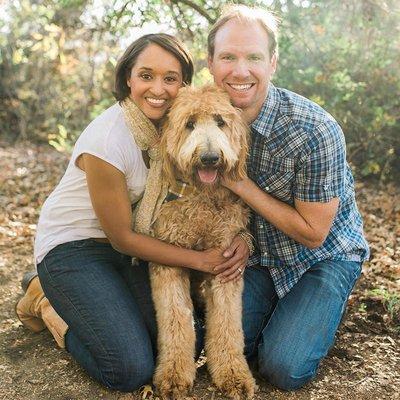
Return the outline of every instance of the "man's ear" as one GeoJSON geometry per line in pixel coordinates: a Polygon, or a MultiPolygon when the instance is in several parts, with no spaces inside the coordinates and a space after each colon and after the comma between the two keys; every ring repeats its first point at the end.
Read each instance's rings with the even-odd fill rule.
{"type": "Polygon", "coordinates": [[[212,57],[210,56],[208,56],[208,60],[207,58],[209,72],[210,72],[212,76],[213,74],[213,64],[212,57]]]}
{"type": "Polygon", "coordinates": [[[278,58],[276,52],[272,55],[270,62],[273,70],[273,74],[275,73],[277,68],[277,64],[278,58]]]}

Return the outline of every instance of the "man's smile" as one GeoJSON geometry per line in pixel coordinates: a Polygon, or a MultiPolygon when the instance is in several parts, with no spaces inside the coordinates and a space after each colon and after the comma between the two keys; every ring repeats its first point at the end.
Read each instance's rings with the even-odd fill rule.
{"type": "Polygon", "coordinates": [[[255,83],[237,84],[231,83],[227,83],[227,85],[236,91],[242,91],[240,92],[246,91],[252,88],[255,84],[255,83]]]}

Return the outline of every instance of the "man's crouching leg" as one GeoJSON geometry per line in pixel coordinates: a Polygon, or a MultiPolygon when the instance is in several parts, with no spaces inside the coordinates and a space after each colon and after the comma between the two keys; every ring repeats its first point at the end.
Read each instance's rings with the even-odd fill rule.
{"type": "Polygon", "coordinates": [[[284,390],[295,390],[301,387],[315,377],[320,362],[327,354],[334,342],[335,336],[347,304],[348,298],[361,272],[361,263],[348,261],[323,261],[312,266],[286,296],[278,300],[276,307],[262,332],[258,348],[258,363],[259,371],[263,378],[272,384],[284,390]]]}

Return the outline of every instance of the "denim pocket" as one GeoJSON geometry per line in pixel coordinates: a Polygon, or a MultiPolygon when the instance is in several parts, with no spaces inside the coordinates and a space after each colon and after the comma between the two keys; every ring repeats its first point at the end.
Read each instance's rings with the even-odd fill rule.
{"type": "Polygon", "coordinates": [[[331,263],[333,268],[332,272],[339,278],[340,274],[342,276],[342,280],[337,281],[342,283],[338,289],[338,290],[342,289],[342,295],[347,302],[347,299],[354,287],[357,281],[360,276],[361,271],[362,263],[353,261],[338,261],[332,260],[330,261],[324,261],[331,263]]]}
{"type": "Polygon", "coordinates": [[[64,245],[68,245],[72,248],[79,249],[79,248],[90,247],[107,247],[112,245],[108,242],[101,242],[96,240],[92,238],[87,238],[89,239],[85,239],[73,241],[67,243],[64,245]]]}
{"type": "Polygon", "coordinates": [[[106,246],[112,246],[108,243],[104,243],[98,242],[92,239],[83,239],[79,240],[76,240],[60,244],[51,250],[50,250],[46,257],[56,255],[67,255],[74,254],[74,251],[82,250],[86,248],[101,248],[105,245],[106,246]]]}
{"type": "Polygon", "coordinates": [[[362,264],[361,262],[357,262],[353,261],[355,262],[350,262],[352,263],[354,267],[351,272],[352,272],[352,274],[353,280],[352,285],[350,288],[351,291],[355,285],[355,284],[360,277],[361,276],[362,268],[362,264]]]}
{"type": "Polygon", "coordinates": [[[77,240],[66,243],[64,244],[67,246],[74,248],[81,248],[86,247],[91,244],[91,242],[90,244],[91,239],[84,239],[80,240],[77,240]]]}

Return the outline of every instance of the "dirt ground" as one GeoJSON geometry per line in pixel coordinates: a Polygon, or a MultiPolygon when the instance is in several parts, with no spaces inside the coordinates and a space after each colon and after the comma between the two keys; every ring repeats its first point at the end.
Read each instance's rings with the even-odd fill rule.
{"type": "MultiPolygon", "coordinates": [[[[110,391],[90,379],[66,352],[56,348],[55,343],[47,331],[35,334],[25,329],[14,314],[14,305],[21,295],[20,281],[25,271],[32,270],[32,243],[41,204],[59,179],[66,165],[67,157],[47,147],[21,144],[14,147],[0,147],[0,365],[0,399],[46,399],[53,400],[108,399],[113,400],[151,398],[151,393],[123,393],[110,391]]],[[[357,190],[359,205],[365,220],[365,230],[371,245],[372,256],[370,261],[364,265],[363,274],[349,302],[348,311],[339,331],[335,345],[321,365],[317,378],[299,391],[288,393],[275,389],[258,378],[259,390],[255,399],[279,400],[283,399],[316,400],[324,399],[359,400],[400,399],[400,190],[388,185],[379,189],[370,185],[358,185],[357,190]]],[[[193,399],[223,399],[210,382],[205,366],[199,367],[193,399]]]]}

